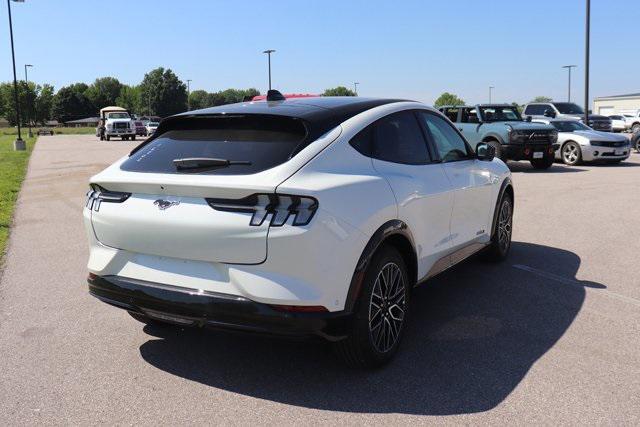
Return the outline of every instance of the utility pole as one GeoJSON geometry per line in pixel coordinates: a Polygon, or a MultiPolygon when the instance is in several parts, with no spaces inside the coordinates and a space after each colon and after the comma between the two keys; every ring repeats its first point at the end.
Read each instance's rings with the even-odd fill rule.
{"type": "Polygon", "coordinates": [[[493,103],[492,102],[492,89],[496,88],[492,86],[489,86],[489,104],[493,103]]]}
{"type": "MultiPolygon", "coordinates": [[[[31,126],[30,110],[33,110],[33,105],[32,107],[29,97],[27,100],[28,102],[26,116],[28,127],[28,135],[29,137],[33,137],[31,126]]],[[[30,64],[26,64],[24,65],[25,71],[25,81],[28,89],[28,84],[29,82],[28,77],[28,73],[27,71],[28,67],[32,67],[34,66],[30,64]]]]}
{"type": "Polygon", "coordinates": [[[568,102],[572,101],[571,100],[571,69],[577,67],[577,65],[566,65],[561,67],[564,68],[568,70],[568,102]]]}
{"type": "Polygon", "coordinates": [[[358,95],[357,87],[360,83],[358,82],[354,82],[354,92],[357,97],[358,95]]]}
{"type": "Polygon", "coordinates": [[[187,111],[190,111],[190,102],[189,98],[190,92],[190,82],[192,81],[191,79],[187,79],[187,111]]]}
{"type": "Polygon", "coordinates": [[[270,91],[272,89],[271,76],[271,54],[275,52],[277,52],[273,49],[269,49],[262,52],[268,55],[268,87],[270,91]]]}
{"type": "Polygon", "coordinates": [[[584,124],[589,126],[589,74],[590,52],[590,0],[586,0],[586,8],[585,37],[585,96],[584,119],[584,124]]]}
{"type": "MultiPolygon", "coordinates": [[[[26,151],[26,145],[25,141],[21,137],[21,124],[19,103],[18,90],[16,71],[15,60],[15,54],[13,36],[11,11],[10,0],[7,0],[10,33],[11,47],[13,69],[14,85],[14,96],[16,113],[17,123],[18,138],[14,142],[14,150],[19,151],[26,151]]],[[[20,1],[25,1],[23,0],[17,0],[20,1]]]]}

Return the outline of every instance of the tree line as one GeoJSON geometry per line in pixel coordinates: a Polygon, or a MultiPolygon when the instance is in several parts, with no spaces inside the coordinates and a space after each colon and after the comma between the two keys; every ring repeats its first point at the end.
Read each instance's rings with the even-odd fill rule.
{"type": "MultiPolygon", "coordinates": [[[[437,108],[448,105],[459,106],[466,105],[465,101],[456,95],[448,92],[443,92],[434,102],[434,107],[437,108]]],[[[531,103],[536,102],[551,102],[552,98],[544,96],[538,96],[530,101],[531,103]]],[[[524,106],[514,102],[510,104],[516,107],[521,113],[524,106]]]]}
{"type": "MultiPolygon", "coordinates": [[[[243,101],[248,97],[259,95],[259,91],[255,88],[243,89],[228,89],[216,92],[208,92],[204,90],[195,90],[188,94],[186,84],[180,80],[172,70],[159,67],[145,74],[141,83],[137,85],[124,84],[114,77],[99,77],[92,84],[76,83],[62,87],[56,92],[51,84],[37,84],[23,80],[18,82],[18,99],[22,125],[26,125],[28,121],[41,124],[50,120],[63,122],[97,116],[100,109],[107,106],[117,105],[139,115],[152,115],[164,117],[179,113],[189,109],[193,110],[243,101]]],[[[0,83],[0,117],[5,117],[13,127],[17,124],[13,82],[0,83]]],[[[324,96],[355,96],[354,92],[342,86],[325,90],[324,96]]]]}

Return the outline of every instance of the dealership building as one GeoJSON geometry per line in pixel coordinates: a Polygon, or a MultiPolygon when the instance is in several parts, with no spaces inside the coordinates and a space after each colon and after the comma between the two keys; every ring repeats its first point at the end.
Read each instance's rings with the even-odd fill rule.
{"type": "Polygon", "coordinates": [[[640,110],[640,93],[612,96],[598,97],[594,99],[594,105],[593,112],[597,114],[607,115],[625,113],[634,113],[640,110]]]}

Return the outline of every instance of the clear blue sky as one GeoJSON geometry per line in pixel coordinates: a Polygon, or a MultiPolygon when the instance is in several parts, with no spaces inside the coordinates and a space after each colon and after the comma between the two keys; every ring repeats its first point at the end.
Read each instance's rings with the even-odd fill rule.
{"type": "MultiPolygon", "coordinates": [[[[76,0],[28,0],[24,3],[12,3],[17,67],[22,79],[24,62],[34,64],[29,79],[52,83],[57,87],[80,81],[89,83],[100,76],[113,76],[130,85],[140,82],[145,72],[161,65],[173,69],[181,79],[193,79],[191,88],[213,91],[230,87],[266,89],[266,56],[260,53],[267,48],[276,49],[272,65],[274,87],[282,91],[316,93],[330,87],[360,82],[359,95],[410,98],[431,104],[443,90],[456,93],[468,102],[487,102],[489,85],[494,86],[494,101],[525,102],[540,94],[565,101],[567,77],[562,65],[579,64],[574,76],[572,98],[583,103],[584,25],[584,0],[478,0],[312,1],[116,0],[98,1],[76,0]],[[110,24],[104,17],[124,17],[128,19],[110,24]]],[[[640,92],[640,0],[592,0],[591,95],[596,96],[640,92]]],[[[0,81],[11,80],[7,13],[4,1],[0,5],[0,81]]]]}

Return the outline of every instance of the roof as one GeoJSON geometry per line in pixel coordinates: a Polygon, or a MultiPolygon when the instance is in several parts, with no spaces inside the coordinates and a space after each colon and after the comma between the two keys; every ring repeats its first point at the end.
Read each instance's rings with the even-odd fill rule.
{"type": "Polygon", "coordinates": [[[484,107],[482,108],[489,107],[515,107],[515,106],[511,104],[501,103],[500,104],[496,103],[491,103],[493,104],[488,104],[466,105],[444,105],[437,108],[437,109],[446,108],[469,108],[484,107]]]}
{"type": "Polygon", "coordinates": [[[109,106],[105,107],[100,110],[100,112],[101,116],[103,112],[110,111],[119,111],[126,112],[128,111],[124,108],[116,106],[109,106]]]}
{"type": "Polygon", "coordinates": [[[160,135],[193,117],[228,115],[248,115],[252,114],[290,117],[300,119],[307,123],[310,131],[308,136],[310,140],[314,140],[326,132],[352,117],[373,108],[391,103],[406,101],[401,99],[385,99],[350,97],[319,97],[315,98],[303,98],[287,99],[283,101],[267,101],[247,102],[225,105],[187,112],[166,118],[161,123],[155,134],[144,143],[134,149],[132,154],[160,135]]]}
{"type": "Polygon", "coordinates": [[[88,118],[81,119],[68,121],[64,122],[67,124],[75,124],[90,123],[97,122],[101,119],[97,117],[90,117],[88,118]]]}
{"type": "Polygon", "coordinates": [[[618,95],[599,97],[596,97],[595,100],[600,100],[615,99],[634,98],[640,98],[640,93],[634,93],[630,94],[618,95]]]}
{"type": "MultiPolygon", "coordinates": [[[[314,97],[319,97],[322,95],[314,94],[283,94],[283,96],[287,99],[305,98],[314,97]]],[[[250,100],[255,101],[259,101],[266,100],[267,95],[256,95],[250,100]]]]}

